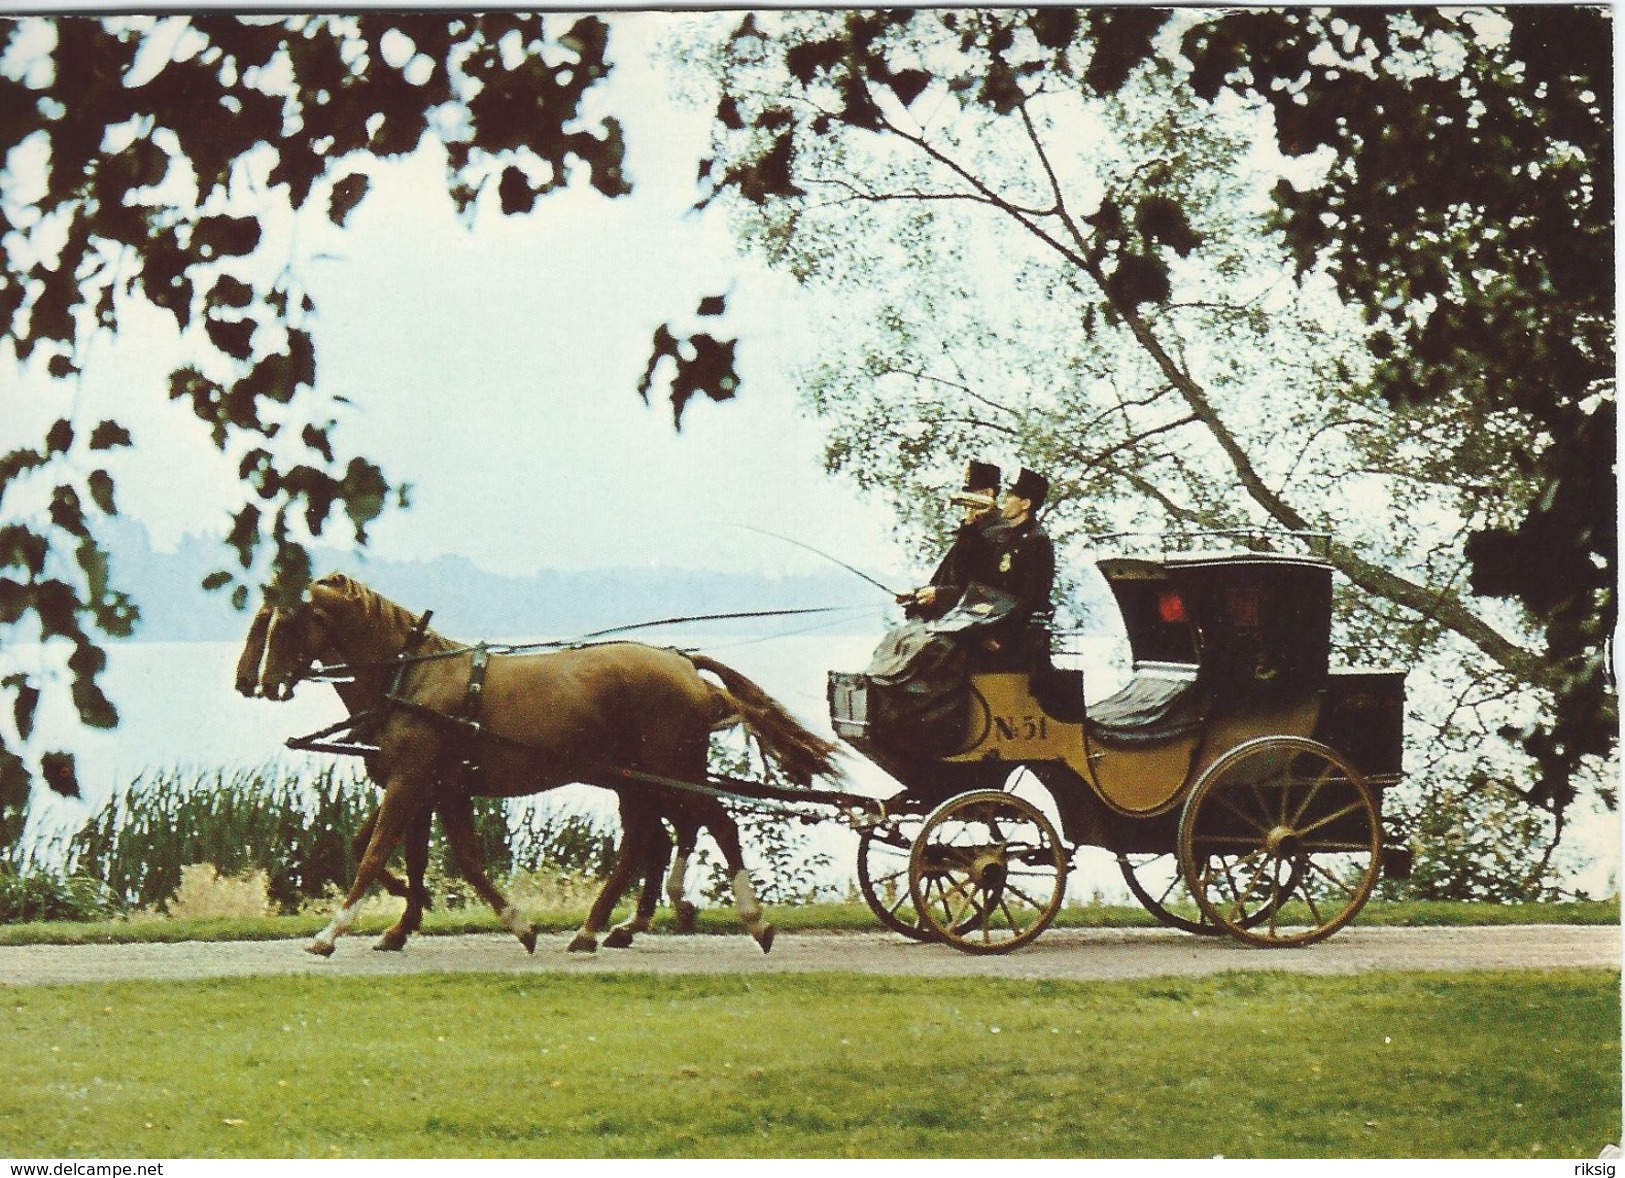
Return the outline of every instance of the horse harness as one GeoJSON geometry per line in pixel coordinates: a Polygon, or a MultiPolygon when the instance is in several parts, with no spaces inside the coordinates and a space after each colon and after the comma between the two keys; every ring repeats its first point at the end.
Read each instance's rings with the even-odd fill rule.
{"type": "MultiPolygon", "coordinates": [[[[483,765],[471,747],[477,739],[493,740],[519,751],[535,751],[535,747],[501,732],[489,731],[479,716],[492,649],[486,642],[442,655],[417,655],[433,612],[429,609],[417,619],[394,660],[395,674],[379,706],[359,712],[321,730],[285,741],[289,749],[362,756],[371,772],[385,725],[395,709],[402,709],[459,729],[468,739],[459,743],[461,754],[447,753],[444,778],[455,775],[470,794],[483,765]],[[406,672],[414,664],[467,651],[471,658],[470,672],[459,711],[448,714],[403,694],[406,672]]],[[[786,786],[708,773],[712,786],[606,764],[595,764],[583,782],[610,789],[631,782],[660,786],[734,802],[744,801],[762,805],[775,802],[826,804],[843,807],[854,822],[868,823],[886,818],[886,805],[875,798],[847,793],[786,786]]],[[[325,674],[306,676],[336,682],[336,668],[325,668],[325,674]]],[[[803,822],[814,823],[819,819],[794,810],[792,814],[803,822]]]]}

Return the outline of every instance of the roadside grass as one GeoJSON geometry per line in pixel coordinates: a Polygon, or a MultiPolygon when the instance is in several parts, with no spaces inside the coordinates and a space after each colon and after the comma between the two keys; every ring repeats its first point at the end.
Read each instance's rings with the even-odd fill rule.
{"type": "MultiPolygon", "coordinates": [[[[141,915],[86,922],[39,922],[0,924],[0,945],[120,943],[283,939],[311,935],[325,924],[331,904],[294,916],[170,916],[141,915]]],[[[1453,926],[1531,924],[1619,925],[1621,917],[1618,898],[1603,901],[1515,904],[1419,902],[1371,902],[1358,915],[1355,926],[1453,926]]],[[[824,903],[770,908],[770,917],[780,932],[845,932],[880,931],[877,921],[862,903],[824,903]]],[[[1158,922],[1139,906],[1079,905],[1062,908],[1053,926],[1065,928],[1155,928],[1158,922]]],[[[423,935],[444,935],[502,931],[491,913],[480,906],[449,910],[432,910],[426,914],[423,935]]],[[[529,906],[521,901],[520,907],[544,932],[557,933],[578,929],[585,918],[585,904],[529,906]]],[[[358,933],[376,935],[393,922],[401,902],[385,898],[373,904],[356,926],[358,933]]],[[[730,908],[702,910],[698,930],[702,933],[736,935],[743,929],[730,908]]],[[[669,917],[663,909],[656,922],[657,929],[670,929],[669,917]]]]}
{"type": "Polygon", "coordinates": [[[1620,991],[1617,971],[1309,976],[1265,973],[1111,982],[877,978],[848,975],[415,975],[373,979],[300,976],[10,988],[0,1009],[9,1081],[0,1088],[0,1155],[15,1157],[872,1157],[1339,1158],[1343,1157],[1592,1158],[1620,1137],[1620,991]]]}

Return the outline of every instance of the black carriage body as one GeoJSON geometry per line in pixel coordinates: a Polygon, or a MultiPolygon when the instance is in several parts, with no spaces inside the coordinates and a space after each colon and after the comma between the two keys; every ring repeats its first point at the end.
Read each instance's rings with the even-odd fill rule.
{"type": "Polygon", "coordinates": [[[1240,742],[1268,734],[1314,739],[1344,756],[1377,791],[1402,779],[1404,674],[1398,671],[1329,667],[1332,566],[1313,557],[1260,553],[1190,554],[1152,558],[1113,558],[1098,562],[1122,614],[1132,661],[1132,677],[1117,693],[1088,706],[1080,724],[1081,672],[1059,671],[1036,677],[970,674],[970,701],[956,727],[910,728],[904,693],[863,673],[833,672],[827,685],[831,720],[836,734],[906,787],[900,801],[927,809],[966,789],[999,788],[1017,766],[1033,770],[1055,798],[1069,840],[1124,851],[1162,851],[1172,845],[1184,791],[1200,772],[1240,742]],[[999,738],[1037,725],[1047,739],[1025,742],[999,738]]]}

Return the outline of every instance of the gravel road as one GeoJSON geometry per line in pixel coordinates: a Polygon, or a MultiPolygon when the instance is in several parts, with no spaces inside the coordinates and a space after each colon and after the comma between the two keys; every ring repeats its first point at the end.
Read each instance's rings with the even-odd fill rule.
{"type": "Polygon", "coordinates": [[[371,938],[352,936],[325,962],[302,952],[304,941],[0,947],[0,986],[148,979],[169,980],[284,974],[335,976],[474,971],[599,973],[616,971],[786,973],[835,971],[882,975],[1081,979],[1111,979],[1204,975],[1243,969],[1350,975],[1374,970],[1442,971],[1621,966],[1622,938],[1618,927],[1510,926],[1461,928],[1350,928],[1322,943],[1302,949],[1260,950],[1219,938],[1201,938],[1165,930],[1049,930],[1031,946],[1002,957],[973,957],[940,945],[914,943],[889,933],[780,935],[771,954],[764,956],[747,936],[645,936],[631,949],[584,955],[566,953],[567,935],[544,939],[529,957],[511,936],[494,934],[416,938],[401,954],[370,951],[371,938]]]}

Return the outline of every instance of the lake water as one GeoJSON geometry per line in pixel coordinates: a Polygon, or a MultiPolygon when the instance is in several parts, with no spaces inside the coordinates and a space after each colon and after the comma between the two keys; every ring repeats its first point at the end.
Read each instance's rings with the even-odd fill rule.
{"type": "MultiPolygon", "coordinates": [[[[103,684],[120,709],[122,720],[116,731],[94,732],[80,728],[61,700],[41,707],[40,732],[77,752],[82,799],[70,800],[48,795],[31,817],[30,836],[43,838],[77,829],[118,789],[146,771],[171,768],[208,771],[279,764],[313,771],[334,758],[286,750],[284,739],[331,725],[345,714],[333,690],[307,683],[286,703],[243,699],[233,689],[237,643],[130,643],[111,647],[103,684]]],[[[749,675],[815,731],[830,736],[824,685],[828,670],[860,670],[867,664],[878,635],[801,633],[785,636],[699,636],[691,631],[640,635],[646,642],[696,647],[749,675]]],[[[1620,860],[1619,818],[1593,811],[1577,815],[1564,844],[1576,859],[1589,860],[1566,881],[1596,894],[1608,891],[1620,860]]],[[[1109,636],[1073,637],[1072,652],[1056,661],[1085,670],[1088,698],[1098,701],[1117,688],[1126,677],[1126,652],[1109,636]]],[[[1114,863],[1103,851],[1080,850],[1071,882],[1072,895],[1128,898],[1114,863]]],[[[833,856],[830,883],[844,887],[855,862],[856,835],[836,822],[800,828],[813,834],[810,848],[833,856]]],[[[880,797],[896,792],[897,783],[855,753],[846,760],[853,792],[880,797]]],[[[568,787],[545,796],[548,803],[612,816],[614,810],[610,794],[587,787],[568,787]]]]}

